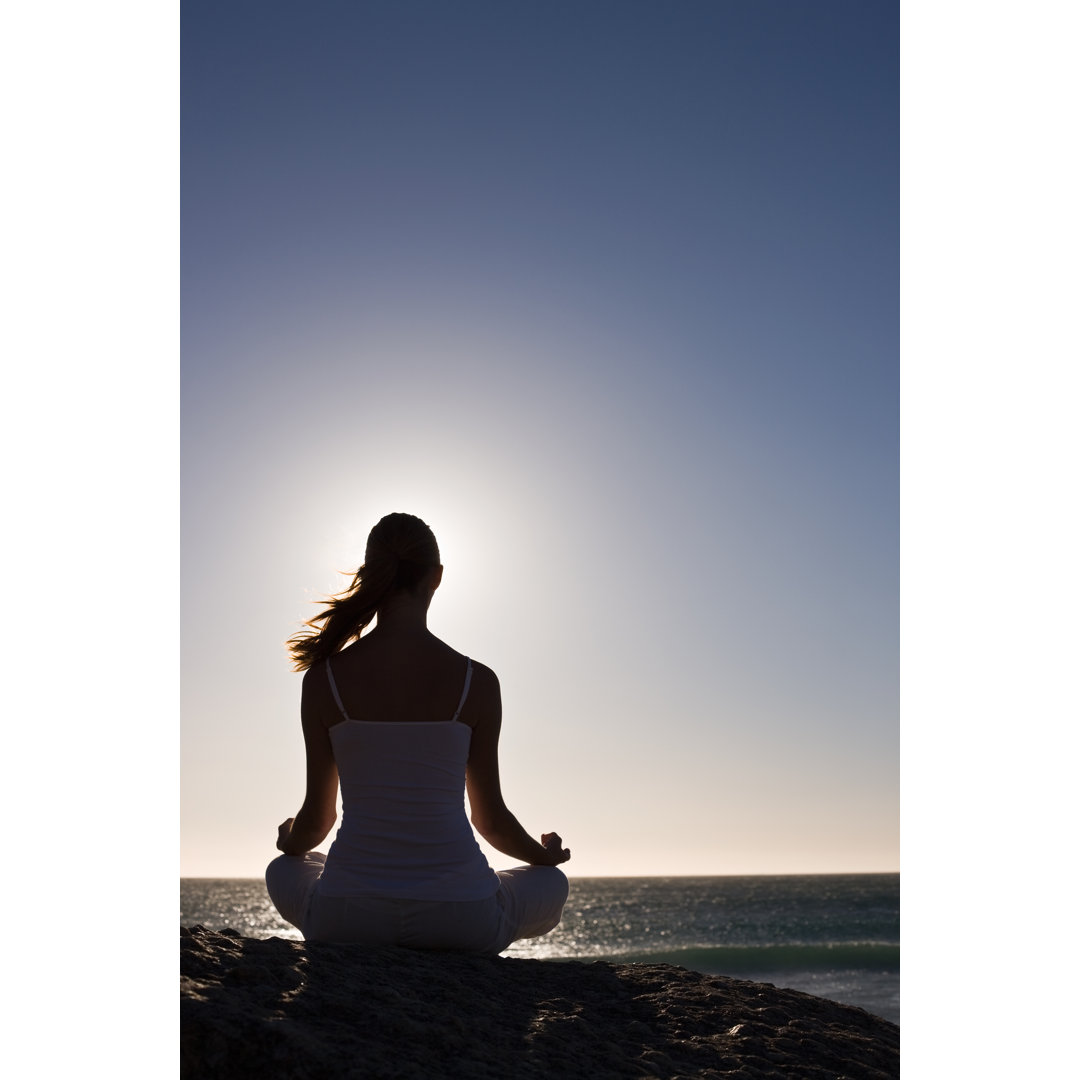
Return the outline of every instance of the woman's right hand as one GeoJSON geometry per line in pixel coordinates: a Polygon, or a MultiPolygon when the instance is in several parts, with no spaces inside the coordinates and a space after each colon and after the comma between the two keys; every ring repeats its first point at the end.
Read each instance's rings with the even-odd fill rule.
{"type": "Polygon", "coordinates": [[[557,865],[565,862],[569,860],[571,856],[569,849],[562,848],[562,841],[558,834],[552,832],[541,835],[540,841],[542,845],[552,858],[550,865],[557,865]]]}
{"type": "Polygon", "coordinates": [[[278,839],[276,844],[277,850],[286,851],[284,846],[288,842],[295,819],[291,817],[279,825],[278,839]]]}

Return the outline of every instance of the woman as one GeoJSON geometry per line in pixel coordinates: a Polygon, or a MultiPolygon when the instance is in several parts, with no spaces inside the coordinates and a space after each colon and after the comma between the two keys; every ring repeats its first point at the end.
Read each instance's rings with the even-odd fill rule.
{"type": "Polygon", "coordinates": [[[427,630],[427,610],[443,573],[436,539],[424,521],[400,512],[383,518],[369,534],[364,561],[350,587],[307,624],[311,629],[289,640],[296,669],[305,671],[300,709],[307,756],[307,793],[298,814],[280,825],[277,847],[284,853],[267,867],[266,885],[277,910],[310,940],[385,944],[497,954],[518,938],[543,935],[558,924],[569,886],[558,866],[571,857],[556,833],[531,838],[502,800],[498,760],[501,703],[498,679],[490,669],[454,651],[427,630]],[[467,789],[474,827],[494,848],[529,865],[495,874],[476,842],[463,808],[467,789]],[[339,778],[343,804],[342,824],[327,857],[312,851],[334,827],[339,778]],[[361,638],[361,632],[377,615],[377,626],[361,638]]]}

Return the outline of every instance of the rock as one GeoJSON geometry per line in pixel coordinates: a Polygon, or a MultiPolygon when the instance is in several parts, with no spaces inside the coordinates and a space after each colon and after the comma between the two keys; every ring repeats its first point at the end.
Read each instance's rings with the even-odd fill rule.
{"type": "Polygon", "coordinates": [[[674,965],[532,960],[250,938],[197,926],[181,930],[181,1077],[185,1080],[508,1080],[547,1080],[702,1077],[874,1080],[899,1076],[899,1027],[862,1010],[773,986],[693,973],[674,965]]]}

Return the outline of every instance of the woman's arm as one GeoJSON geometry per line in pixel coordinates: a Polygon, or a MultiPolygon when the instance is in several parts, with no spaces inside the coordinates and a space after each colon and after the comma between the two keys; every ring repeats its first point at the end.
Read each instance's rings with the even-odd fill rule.
{"type": "MultiPolygon", "coordinates": [[[[278,849],[288,855],[300,855],[314,848],[325,839],[335,823],[338,786],[338,775],[328,729],[322,719],[326,705],[322,695],[329,697],[328,687],[317,682],[318,677],[309,669],[303,681],[301,703],[301,717],[306,749],[306,792],[303,804],[295,818],[288,819],[279,826],[278,849]]],[[[324,685],[327,678],[318,664],[324,685]]]]}
{"type": "Polygon", "coordinates": [[[466,782],[473,826],[487,842],[503,853],[533,865],[557,865],[570,859],[570,852],[562,847],[562,842],[556,833],[543,834],[539,842],[528,834],[505,804],[501,791],[498,757],[498,744],[501,725],[501,697],[497,677],[488,669],[477,665],[478,676],[475,680],[471,703],[478,718],[474,726],[466,774],[466,782]]]}

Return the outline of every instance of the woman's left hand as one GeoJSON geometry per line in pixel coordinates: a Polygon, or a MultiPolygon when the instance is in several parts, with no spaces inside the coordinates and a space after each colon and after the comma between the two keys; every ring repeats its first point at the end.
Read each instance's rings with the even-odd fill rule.
{"type": "Polygon", "coordinates": [[[541,835],[540,841],[542,845],[549,854],[553,860],[551,865],[557,865],[570,860],[570,851],[562,847],[562,840],[557,833],[546,833],[541,835]]]}
{"type": "Polygon", "coordinates": [[[279,826],[278,837],[276,847],[280,850],[285,851],[283,845],[290,835],[293,828],[294,818],[290,817],[279,826]]]}

